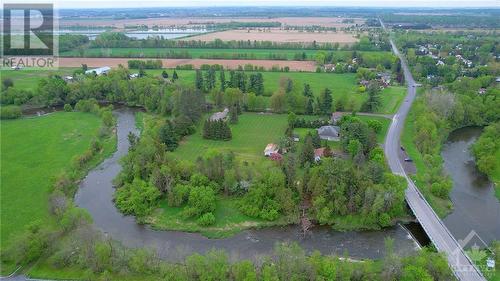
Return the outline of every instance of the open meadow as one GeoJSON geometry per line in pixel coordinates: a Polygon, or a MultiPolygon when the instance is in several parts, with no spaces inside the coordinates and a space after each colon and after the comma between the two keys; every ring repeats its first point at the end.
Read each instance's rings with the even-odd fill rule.
{"type": "MultiPolygon", "coordinates": [[[[17,120],[1,121],[1,160],[2,164],[1,175],[2,180],[1,191],[1,243],[3,247],[18,234],[23,232],[26,225],[32,222],[40,221],[46,224],[54,223],[49,215],[48,197],[55,177],[72,163],[74,157],[83,153],[90,145],[91,139],[96,135],[102,121],[96,116],[89,113],[65,112],[59,112],[45,116],[33,118],[26,118],[17,120]]],[[[113,150],[109,146],[107,150],[113,150]]]]}
{"type": "Polygon", "coordinates": [[[202,136],[201,128],[193,135],[186,137],[172,154],[180,159],[184,159],[194,161],[198,156],[203,155],[208,149],[215,149],[227,152],[231,151],[235,153],[236,157],[251,164],[260,164],[270,161],[262,155],[267,143],[277,142],[284,135],[287,125],[287,114],[267,114],[245,113],[240,116],[237,124],[231,125],[232,137],[230,141],[205,140],[202,136]]]}

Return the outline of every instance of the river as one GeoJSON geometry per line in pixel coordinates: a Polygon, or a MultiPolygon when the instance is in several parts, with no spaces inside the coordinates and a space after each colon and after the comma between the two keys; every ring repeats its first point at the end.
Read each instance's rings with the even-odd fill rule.
{"type": "Polygon", "coordinates": [[[481,128],[477,127],[466,127],[452,132],[443,146],[442,152],[442,156],[444,160],[444,169],[451,176],[453,183],[453,188],[451,191],[450,196],[454,206],[454,210],[443,220],[445,224],[457,240],[463,240],[470,234],[477,234],[472,241],[468,242],[468,246],[472,246],[475,242],[479,247],[484,247],[483,242],[489,244],[494,240],[500,240],[500,203],[494,194],[494,185],[485,175],[478,170],[475,164],[474,158],[470,151],[470,146],[475,142],[482,132],[481,128]]]}
{"type": "Polygon", "coordinates": [[[123,108],[115,111],[117,118],[117,151],[87,175],[83,180],[75,197],[75,201],[77,205],[88,210],[93,219],[95,226],[115,239],[130,247],[147,247],[156,249],[162,258],[172,261],[181,261],[187,256],[194,253],[204,253],[213,248],[224,249],[232,260],[245,258],[259,261],[259,257],[272,254],[273,247],[276,243],[285,241],[296,242],[308,251],[317,250],[324,254],[343,255],[346,251],[351,258],[362,259],[374,259],[384,257],[384,239],[391,236],[394,240],[394,248],[397,253],[403,256],[413,253],[417,246],[406,229],[400,225],[377,231],[338,232],[326,227],[314,227],[310,236],[303,239],[297,226],[277,227],[244,231],[228,238],[218,239],[209,239],[199,234],[174,231],[156,231],[147,226],[137,224],[133,216],[124,216],[116,208],[112,200],[114,192],[112,181],[122,169],[118,160],[126,154],[129,146],[127,136],[130,131],[138,133],[135,123],[134,112],[129,109],[123,108]]]}

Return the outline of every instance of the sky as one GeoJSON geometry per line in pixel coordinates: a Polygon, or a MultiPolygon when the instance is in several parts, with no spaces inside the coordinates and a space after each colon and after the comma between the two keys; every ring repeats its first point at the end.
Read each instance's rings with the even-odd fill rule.
{"type": "Polygon", "coordinates": [[[92,0],[87,1],[83,0],[5,0],[4,2],[24,2],[28,3],[43,2],[56,2],[57,7],[62,8],[116,8],[149,7],[197,7],[201,6],[206,7],[237,6],[328,6],[351,7],[359,6],[364,7],[472,7],[493,7],[500,8],[500,0],[240,0],[236,1],[222,0],[165,0],[161,1],[155,0],[104,0],[100,1],[92,0]]]}

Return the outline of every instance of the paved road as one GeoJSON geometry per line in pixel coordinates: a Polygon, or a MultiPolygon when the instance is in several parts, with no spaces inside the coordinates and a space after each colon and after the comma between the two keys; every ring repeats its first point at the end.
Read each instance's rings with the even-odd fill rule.
{"type": "MultiPolygon", "coordinates": [[[[400,136],[409,110],[415,98],[417,86],[407,65],[405,59],[400,53],[391,39],[390,41],[393,51],[401,60],[402,67],[404,71],[404,76],[408,86],[408,93],[397,113],[393,116],[391,125],[388,132],[384,146],[385,154],[392,172],[405,177],[408,183],[408,187],[405,193],[407,202],[425,231],[437,249],[446,254],[450,266],[457,278],[462,281],[467,281],[486,280],[465,253],[460,245],[446,227],[425,199],[405,172],[398,154],[400,147],[400,136]]],[[[384,30],[385,25],[380,21],[384,30]]]]}

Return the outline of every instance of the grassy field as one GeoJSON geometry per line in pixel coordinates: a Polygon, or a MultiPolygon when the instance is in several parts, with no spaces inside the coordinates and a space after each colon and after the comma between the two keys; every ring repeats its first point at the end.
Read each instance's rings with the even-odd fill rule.
{"type": "Polygon", "coordinates": [[[381,91],[381,107],[376,111],[379,113],[388,114],[392,114],[396,113],[398,109],[406,94],[407,89],[402,86],[392,86],[387,88],[386,88],[381,91]]]}
{"type": "Polygon", "coordinates": [[[162,202],[161,206],[145,221],[157,229],[185,231],[190,232],[199,232],[203,235],[210,238],[219,238],[231,236],[245,229],[252,228],[256,228],[276,225],[280,225],[280,220],[270,222],[260,219],[247,216],[241,213],[238,209],[238,198],[233,198],[219,196],[216,202],[215,217],[217,222],[213,225],[208,227],[203,227],[198,225],[195,219],[183,219],[181,213],[185,207],[169,207],[166,202],[162,202]]]}
{"type": "Polygon", "coordinates": [[[263,154],[264,149],[268,143],[277,142],[280,137],[284,135],[287,125],[287,115],[245,113],[239,116],[239,122],[231,127],[233,138],[229,141],[219,141],[203,139],[200,127],[195,134],[186,138],[176,150],[172,154],[180,158],[193,161],[207,150],[214,148],[223,151],[232,151],[240,159],[251,163],[258,164],[270,162],[263,154]]]}
{"type": "MultiPolygon", "coordinates": [[[[139,57],[162,58],[169,58],[168,53],[188,53],[191,58],[226,58],[265,59],[270,59],[279,55],[280,59],[295,60],[295,55],[305,53],[307,60],[314,60],[318,50],[284,49],[223,49],[201,48],[92,48],[84,50],[83,57],[139,57]]],[[[383,61],[385,58],[393,59],[392,52],[376,51],[372,52],[358,52],[367,63],[383,61]]],[[[333,56],[335,60],[349,60],[353,51],[326,51],[333,52],[333,56]]],[[[63,57],[80,57],[82,56],[78,50],[72,50],[59,53],[63,57]]]]}
{"type": "Polygon", "coordinates": [[[33,91],[37,89],[39,81],[42,79],[54,74],[63,75],[69,75],[75,70],[72,68],[61,68],[57,70],[43,70],[45,71],[24,69],[18,70],[2,70],[1,79],[8,78],[12,79],[14,83],[14,87],[21,89],[33,91]]]}
{"type": "Polygon", "coordinates": [[[52,223],[48,210],[48,197],[54,177],[71,164],[73,156],[81,154],[88,148],[91,140],[96,134],[101,124],[100,120],[97,116],[87,113],[73,113],[59,112],[50,115],[37,118],[15,120],[11,121],[1,121],[1,161],[2,165],[1,174],[2,183],[1,188],[1,243],[4,247],[11,237],[24,230],[24,226],[33,221],[38,220],[48,223],[52,223]]]}

